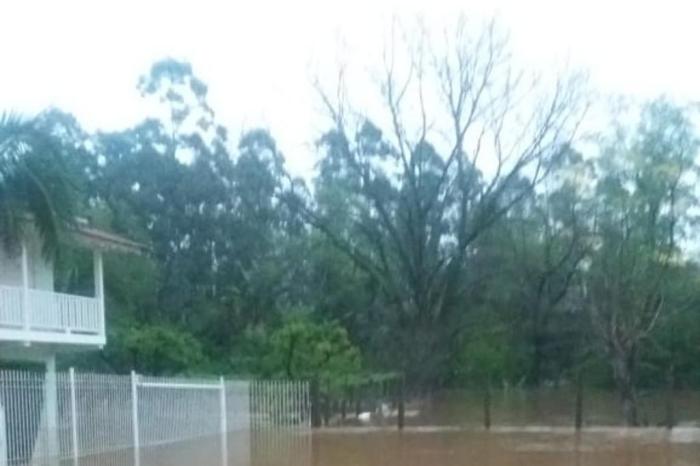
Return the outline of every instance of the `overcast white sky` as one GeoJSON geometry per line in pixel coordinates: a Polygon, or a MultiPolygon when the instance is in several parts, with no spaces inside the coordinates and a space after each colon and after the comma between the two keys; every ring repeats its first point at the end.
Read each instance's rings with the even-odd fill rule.
{"type": "Polygon", "coordinates": [[[234,133],[260,125],[269,128],[287,156],[290,168],[297,173],[308,173],[314,162],[309,145],[323,127],[320,108],[310,82],[319,69],[335,67],[339,51],[350,67],[365,67],[381,58],[381,42],[395,16],[410,21],[417,14],[425,14],[428,27],[437,28],[462,12],[480,19],[497,13],[502,26],[510,29],[512,42],[519,57],[541,68],[566,58],[575,67],[588,68],[594,87],[604,94],[626,93],[642,99],[664,93],[680,98],[700,101],[700,67],[696,50],[700,39],[698,20],[700,8],[690,1],[645,1],[443,0],[415,3],[408,1],[295,1],[291,2],[190,0],[186,1],[75,1],[0,0],[0,109],[31,114],[51,105],[73,113],[87,129],[115,129],[131,126],[148,112],[135,87],[139,76],[147,71],[153,61],[168,56],[188,60],[210,89],[210,101],[220,120],[234,133]]]}

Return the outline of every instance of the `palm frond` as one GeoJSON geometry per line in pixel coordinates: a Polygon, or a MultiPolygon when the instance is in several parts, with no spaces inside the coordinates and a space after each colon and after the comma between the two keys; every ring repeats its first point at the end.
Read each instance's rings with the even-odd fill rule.
{"type": "Polygon", "coordinates": [[[23,119],[15,115],[5,113],[0,116],[0,237],[5,247],[11,250],[16,248],[30,220],[39,235],[44,255],[48,258],[55,258],[59,250],[59,243],[65,227],[72,223],[74,218],[75,194],[69,178],[60,144],[51,136],[37,129],[32,121],[23,119]]]}

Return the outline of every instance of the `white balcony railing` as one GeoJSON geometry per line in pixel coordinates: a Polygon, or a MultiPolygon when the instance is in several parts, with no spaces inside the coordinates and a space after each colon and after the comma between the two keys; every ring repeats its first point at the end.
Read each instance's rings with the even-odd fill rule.
{"type": "MultiPolygon", "coordinates": [[[[0,340],[3,330],[11,330],[13,335],[18,335],[22,332],[27,334],[23,340],[30,342],[34,340],[33,335],[44,335],[39,341],[52,341],[46,334],[76,335],[77,339],[81,336],[103,336],[103,312],[100,299],[34,289],[28,289],[25,303],[24,289],[20,287],[13,287],[0,285],[0,340]]],[[[59,341],[66,342],[66,338],[62,337],[59,341]]]]}
{"type": "Polygon", "coordinates": [[[23,325],[23,288],[3,286],[0,285],[0,327],[4,327],[21,328],[23,325]]]}

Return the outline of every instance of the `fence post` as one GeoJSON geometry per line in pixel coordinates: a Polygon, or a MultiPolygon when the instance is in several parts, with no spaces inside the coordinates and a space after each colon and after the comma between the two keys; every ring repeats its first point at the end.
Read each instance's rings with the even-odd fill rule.
{"type": "Polygon", "coordinates": [[[579,369],[576,378],[576,393],[575,416],[575,430],[580,431],[583,424],[583,379],[581,369],[579,369]]]}
{"type": "Polygon", "coordinates": [[[673,429],[675,422],[674,402],[673,399],[675,381],[674,378],[674,367],[671,363],[667,372],[667,381],[665,407],[665,423],[667,429],[673,429]]]}
{"type": "Polygon", "coordinates": [[[320,397],[320,390],[318,378],[314,378],[311,383],[311,413],[312,427],[317,428],[321,426],[321,420],[320,397]]]}
{"type": "Polygon", "coordinates": [[[486,384],[483,403],[484,415],[484,429],[489,430],[491,426],[491,388],[490,377],[489,377],[486,384]]]}
{"type": "Polygon", "coordinates": [[[139,430],[138,407],[138,377],[135,371],[131,370],[131,383],[132,405],[132,420],[133,442],[133,460],[134,466],[140,466],[140,439],[139,430]]]}
{"type": "Polygon", "coordinates": [[[250,380],[248,384],[248,402],[249,424],[251,430],[256,430],[257,426],[257,401],[256,380],[250,380]]]}
{"type": "Polygon", "coordinates": [[[405,379],[402,374],[398,382],[398,391],[397,422],[397,426],[399,430],[403,429],[405,422],[405,383],[405,379]]]}
{"type": "Polygon", "coordinates": [[[75,378],[75,371],[73,367],[69,367],[70,398],[71,418],[71,433],[73,464],[76,466],[79,464],[79,451],[77,421],[76,385],[75,378]]]}
{"type": "Polygon", "coordinates": [[[227,439],[227,434],[228,430],[227,423],[226,391],[226,385],[223,375],[220,378],[220,421],[222,457],[222,465],[226,466],[228,458],[227,439]]]}

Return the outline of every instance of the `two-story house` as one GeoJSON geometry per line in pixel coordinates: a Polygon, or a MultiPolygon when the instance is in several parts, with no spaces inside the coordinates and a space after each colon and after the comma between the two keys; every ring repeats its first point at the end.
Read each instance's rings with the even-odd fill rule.
{"type": "Polygon", "coordinates": [[[140,253],[145,248],[140,244],[114,234],[90,227],[84,222],[80,222],[72,235],[78,244],[92,251],[94,266],[94,296],[78,296],[54,291],[54,265],[41,254],[42,246],[37,234],[30,229],[17,251],[11,252],[0,246],[0,359],[46,361],[60,352],[100,348],[106,344],[103,271],[103,253],[113,251],[140,253]]]}
{"type": "MultiPolygon", "coordinates": [[[[77,244],[92,251],[94,270],[94,292],[92,296],[82,296],[56,292],[54,286],[54,266],[42,253],[42,245],[38,235],[32,228],[27,228],[17,250],[9,251],[0,243],[0,361],[43,363],[46,372],[44,387],[43,404],[40,415],[41,431],[46,433],[47,450],[52,454],[58,454],[57,424],[58,410],[56,372],[56,356],[61,353],[101,349],[106,343],[104,286],[103,277],[103,254],[112,251],[132,253],[141,253],[144,249],[143,245],[111,233],[90,227],[86,222],[79,222],[71,234],[77,244]]],[[[0,399],[0,427],[4,427],[3,407],[0,399]]],[[[0,466],[4,456],[0,450],[0,466]]]]}

